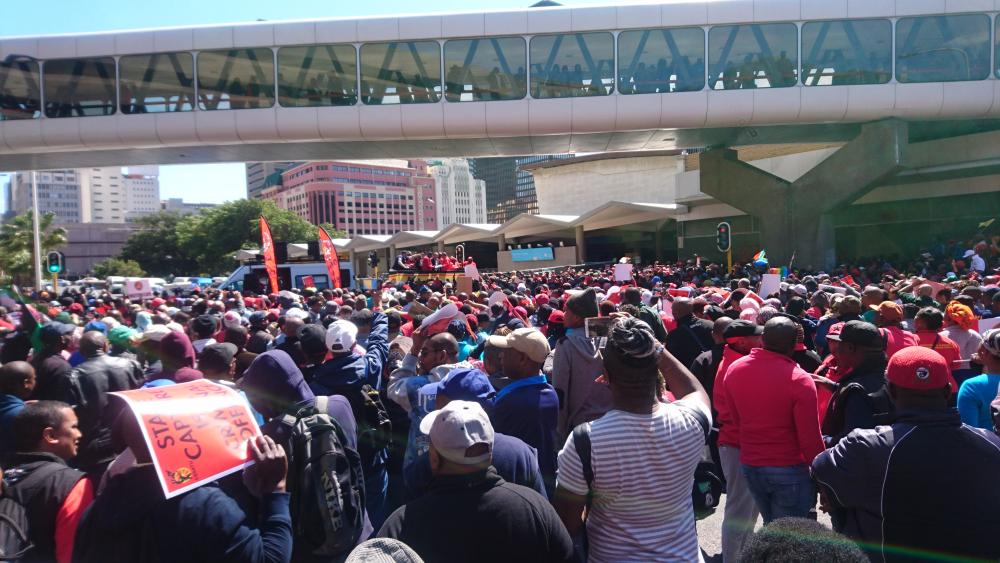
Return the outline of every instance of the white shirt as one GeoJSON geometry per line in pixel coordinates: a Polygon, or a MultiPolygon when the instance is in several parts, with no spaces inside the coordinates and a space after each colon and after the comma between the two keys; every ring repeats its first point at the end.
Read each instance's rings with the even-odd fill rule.
{"type": "Polygon", "coordinates": [[[977,254],[973,254],[971,258],[971,266],[972,270],[977,271],[981,273],[985,272],[986,268],[986,264],[984,259],[977,254]]]}
{"type": "Polygon", "coordinates": [[[964,329],[957,325],[951,325],[944,328],[941,332],[941,334],[951,339],[959,346],[961,359],[968,360],[979,350],[983,340],[982,336],[976,331],[972,329],[964,329]]]}
{"type": "MultiPolygon", "coordinates": [[[[590,562],[701,561],[701,556],[697,538],[691,493],[694,470],[701,458],[705,442],[703,430],[694,414],[673,404],[661,404],[653,414],[641,415],[613,409],[592,423],[591,432],[594,500],[587,524],[590,562]]],[[[589,490],[571,434],[559,455],[557,485],[579,495],[586,495],[589,490]]],[[[677,402],[702,413],[710,422],[711,416],[706,406],[695,400],[682,400],[677,402]]]]}

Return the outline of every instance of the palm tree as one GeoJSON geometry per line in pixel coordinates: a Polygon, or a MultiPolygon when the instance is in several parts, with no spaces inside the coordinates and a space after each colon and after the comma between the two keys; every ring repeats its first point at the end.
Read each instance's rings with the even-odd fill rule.
{"type": "MultiPolygon", "coordinates": [[[[0,272],[2,276],[12,278],[16,281],[23,281],[33,270],[33,229],[32,212],[30,210],[22,214],[15,216],[0,227],[0,272]]],[[[49,252],[67,244],[66,230],[61,227],[52,227],[56,216],[51,212],[47,212],[39,216],[39,228],[41,236],[41,252],[43,256],[49,252]]]]}

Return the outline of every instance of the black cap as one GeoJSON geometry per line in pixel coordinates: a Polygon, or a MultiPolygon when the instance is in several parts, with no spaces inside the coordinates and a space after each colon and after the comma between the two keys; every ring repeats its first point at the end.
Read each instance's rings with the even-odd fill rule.
{"type": "Polygon", "coordinates": [[[318,354],[324,354],[329,350],[326,346],[326,330],[322,325],[314,324],[307,324],[298,329],[298,335],[299,343],[303,353],[311,355],[318,354]]]}
{"type": "Polygon", "coordinates": [[[44,326],[43,326],[39,334],[40,340],[45,344],[53,344],[57,342],[61,336],[73,333],[76,327],[73,325],[56,321],[54,321],[44,326]]]}
{"type": "Polygon", "coordinates": [[[230,366],[238,350],[237,346],[231,343],[219,343],[206,346],[199,357],[198,368],[203,371],[207,370],[215,372],[228,372],[230,366]]]}
{"type": "Polygon", "coordinates": [[[209,335],[215,332],[217,328],[216,318],[214,316],[205,314],[207,315],[201,315],[195,318],[192,322],[192,332],[196,335],[209,335]]]}
{"type": "Polygon", "coordinates": [[[828,340],[838,341],[844,343],[850,343],[859,346],[882,349],[885,344],[881,333],[875,325],[864,321],[857,320],[853,320],[846,323],[839,335],[828,335],[828,340]]]}
{"type": "Polygon", "coordinates": [[[746,320],[733,320],[726,328],[723,333],[723,337],[727,339],[732,338],[759,335],[763,334],[763,327],[753,322],[746,320]]]}

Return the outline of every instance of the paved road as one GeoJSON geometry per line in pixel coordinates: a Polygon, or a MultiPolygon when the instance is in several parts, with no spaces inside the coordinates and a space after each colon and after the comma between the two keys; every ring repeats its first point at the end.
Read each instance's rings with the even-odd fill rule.
{"type": "MultiPolygon", "coordinates": [[[[721,550],[721,528],[726,498],[723,494],[719,507],[709,516],[697,521],[697,532],[700,544],[706,563],[722,563],[721,550]]],[[[819,511],[817,520],[827,527],[831,526],[829,515],[819,511]]],[[[757,529],[762,525],[762,520],[758,518],[757,529]]]]}

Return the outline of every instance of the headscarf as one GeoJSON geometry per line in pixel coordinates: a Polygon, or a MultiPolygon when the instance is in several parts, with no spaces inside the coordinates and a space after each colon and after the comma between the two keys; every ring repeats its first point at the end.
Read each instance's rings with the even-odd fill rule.
{"type": "Polygon", "coordinates": [[[140,332],[144,332],[152,323],[152,317],[150,313],[143,311],[136,313],[136,322],[135,320],[136,329],[140,332]]]}
{"type": "Polygon", "coordinates": [[[300,402],[314,399],[315,395],[305,381],[303,375],[290,356],[282,350],[271,350],[259,355],[245,371],[240,384],[247,394],[253,407],[269,420],[282,413],[286,409],[300,402]]]}
{"type": "Polygon", "coordinates": [[[952,301],[947,305],[945,313],[950,320],[963,329],[976,329],[978,325],[977,318],[969,307],[957,301],[952,301]]]}

